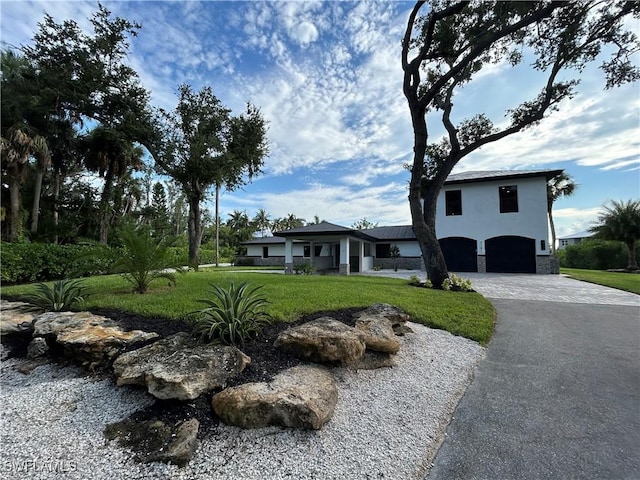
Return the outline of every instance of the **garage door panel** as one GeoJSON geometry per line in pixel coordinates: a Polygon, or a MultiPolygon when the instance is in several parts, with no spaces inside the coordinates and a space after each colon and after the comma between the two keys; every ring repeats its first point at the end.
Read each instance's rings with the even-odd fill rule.
{"type": "Polygon", "coordinates": [[[503,273],[536,273],[536,263],[535,240],[530,238],[515,236],[502,236],[489,239],[485,241],[486,259],[486,272],[503,273]]]}
{"type": "Polygon", "coordinates": [[[443,252],[448,270],[458,272],[477,272],[477,261],[476,240],[463,237],[448,237],[439,240],[440,245],[443,252]]]}

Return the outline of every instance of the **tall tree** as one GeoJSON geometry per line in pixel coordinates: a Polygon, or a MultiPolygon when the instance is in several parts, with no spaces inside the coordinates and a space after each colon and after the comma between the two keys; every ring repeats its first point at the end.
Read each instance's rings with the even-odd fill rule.
{"type": "Polygon", "coordinates": [[[598,218],[598,224],[590,229],[599,238],[606,240],[622,241],[627,247],[628,251],[628,263],[627,270],[632,271],[639,270],[636,253],[636,243],[640,238],[640,201],[636,200],[630,200],[626,202],[622,201],[612,201],[610,205],[604,206],[604,210],[598,218]]]}
{"type": "Polygon", "coordinates": [[[606,88],[637,80],[640,74],[629,58],[638,48],[637,36],[631,31],[625,30],[625,18],[640,14],[640,3],[609,0],[565,2],[478,2],[435,0],[417,2],[410,14],[402,45],[403,91],[408,103],[414,131],[414,150],[409,188],[409,200],[413,229],[420,246],[430,280],[436,288],[440,288],[449,274],[435,230],[437,197],[447,177],[458,162],[479,148],[537,124],[563,100],[572,97],[579,82],[579,74],[586,64],[595,60],[605,45],[613,51],[612,57],[601,65],[606,77],[606,88]],[[487,65],[498,63],[515,66],[525,58],[533,58],[532,67],[546,76],[539,94],[507,111],[510,120],[507,125],[497,126],[482,112],[456,123],[452,115],[455,92],[478,77],[487,65]],[[439,113],[447,136],[438,143],[429,143],[427,116],[430,112],[439,113]],[[427,14],[421,16],[423,7],[427,14]]]}
{"type": "Polygon", "coordinates": [[[351,227],[353,229],[360,230],[364,230],[374,228],[378,226],[378,222],[374,223],[370,221],[365,217],[364,217],[359,220],[353,223],[351,227]]]}
{"type": "Polygon", "coordinates": [[[563,172],[547,182],[547,205],[548,215],[552,236],[551,251],[552,255],[556,250],[556,233],[553,215],[553,205],[560,197],[572,195],[577,187],[577,185],[569,175],[563,172]]]}
{"type": "Polygon", "coordinates": [[[246,113],[235,118],[220,102],[209,87],[205,87],[195,94],[189,85],[180,85],[179,90],[179,102],[174,112],[161,111],[160,121],[163,127],[163,136],[151,150],[160,168],[180,184],[189,204],[188,234],[189,238],[189,265],[197,269],[199,262],[199,248],[203,233],[200,206],[210,188],[216,187],[216,208],[215,217],[219,218],[218,196],[221,187],[231,190],[245,183],[260,171],[264,157],[267,153],[266,136],[266,124],[259,111],[250,104],[246,113]]]}

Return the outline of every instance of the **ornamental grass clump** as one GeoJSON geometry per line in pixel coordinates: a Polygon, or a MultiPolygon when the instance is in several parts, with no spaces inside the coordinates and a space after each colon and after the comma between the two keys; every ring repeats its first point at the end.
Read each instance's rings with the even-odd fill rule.
{"type": "Polygon", "coordinates": [[[194,321],[194,334],[202,343],[221,343],[226,345],[243,346],[247,340],[255,336],[261,332],[262,328],[271,322],[271,316],[267,313],[266,309],[270,302],[259,291],[263,286],[250,287],[249,283],[244,282],[237,286],[232,281],[229,288],[225,289],[217,285],[211,284],[212,288],[213,300],[203,299],[198,301],[209,306],[201,311],[194,321]]]}
{"type": "Polygon", "coordinates": [[[30,304],[45,311],[53,311],[58,312],[70,310],[73,304],[79,302],[83,302],[88,295],[88,288],[82,284],[82,280],[73,280],[68,279],[55,281],[52,285],[41,283],[35,286],[35,292],[26,296],[25,300],[30,304]]]}

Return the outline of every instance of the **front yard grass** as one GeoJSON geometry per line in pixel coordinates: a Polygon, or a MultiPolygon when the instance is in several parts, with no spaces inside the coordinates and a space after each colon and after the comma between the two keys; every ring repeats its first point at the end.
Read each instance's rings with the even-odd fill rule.
{"type": "Polygon", "coordinates": [[[613,272],[594,270],[567,268],[561,268],[561,273],[568,275],[573,278],[579,280],[597,284],[635,293],[640,295],[640,274],[613,272]]]}
{"type": "MultiPolygon", "coordinates": [[[[118,275],[101,276],[84,279],[92,294],[81,307],[85,309],[115,309],[145,316],[178,319],[185,319],[189,313],[204,308],[197,300],[211,297],[211,282],[226,288],[232,280],[237,284],[246,281],[254,285],[264,285],[262,291],[270,302],[269,313],[278,321],[294,321],[302,316],[320,311],[369,306],[374,303],[390,303],[403,309],[417,322],[477,341],[483,345],[487,344],[493,332],[495,312],[491,304],[477,292],[448,292],[409,286],[405,280],[379,277],[353,276],[284,275],[264,273],[229,272],[216,269],[188,273],[177,277],[177,286],[171,287],[161,280],[154,283],[146,294],[133,294],[129,283],[118,275]]],[[[23,285],[1,288],[2,297],[22,295],[33,291],[34,285],[23,285]]]]}

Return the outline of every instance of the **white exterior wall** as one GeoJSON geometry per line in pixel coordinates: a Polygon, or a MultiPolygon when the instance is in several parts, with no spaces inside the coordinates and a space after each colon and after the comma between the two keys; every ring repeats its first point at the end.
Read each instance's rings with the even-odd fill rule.
{"type": "Polygon", "coordinates": [[[536,255],[549,255],[546,181],[544,177],[532,178],[508,179],[484,182],[445,185],[438,197],[436,223],[436,233],[438,238],[455,237],[475,238],[478,242],[478,255],[485,255],[484,241],[492,237],[512,235],[536,239],[536,255]],[[508,213],[500,213],[499,187],[517,185],[518,205],[518,212],[508,213]],[[445,203],[445,192],[451,190],[461,190],[462,204],[462,215],[446,216],[445,203]],[[546,250],[540,250],[540,240],[545,240],[546,250]]]}
{"type": "MultiPolygon", "coordinates": [[[[247,256],[252,257],[262,257],[263,249],[264,246],[268,246],[269,250],[269,257],[285,256],[285,243],[280,244],[251,244],[247,245],[247,256]]],[[[303,257],[304,253],[304,244],[300,243],[293,243],[293,257],[303,257]]],[[[320,256],[330,256],[330,250],[329,245],[323,244],[320,256]]],[[[314,246],[318,246],[317,242],[314,246]]]]}

